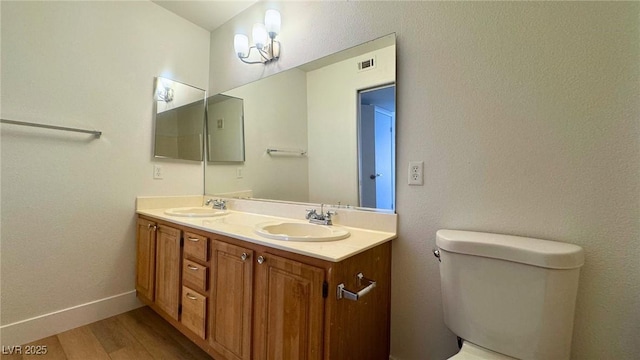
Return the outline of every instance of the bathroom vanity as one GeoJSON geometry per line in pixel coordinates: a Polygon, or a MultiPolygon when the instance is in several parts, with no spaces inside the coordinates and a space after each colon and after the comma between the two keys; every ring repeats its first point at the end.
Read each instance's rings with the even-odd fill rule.
{"type": "Polygon", "coordinates": [[[395,238],[396,215],[341,210],[336,217],[337,226],[349,230],[350,236],[343,240],[306,242],[271,239],[258,235],[255,230],[260,223],[279,221],[304,222],[304,207],[293,205],[262,206],[259,213],[239,210],[251,203],[238,200],[221,216],[197,217],[167,215],[167,208],[148,208],[155,206],[138,198],[137,225],[137,266],[136,287],[138,298],[216,359],[389,359],[391,239],[395,238]],[[373,230],[350,226],[348,224],[375,224],[373,230]],[[296,218],[277,216],[285,214],[300,214],[296,218]]]}

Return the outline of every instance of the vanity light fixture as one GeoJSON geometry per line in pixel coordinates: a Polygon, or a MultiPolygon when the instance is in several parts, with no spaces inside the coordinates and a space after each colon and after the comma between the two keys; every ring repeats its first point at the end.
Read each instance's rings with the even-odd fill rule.
{"type": "Polygon", "coordinates": [[[270,9],[266,11],[264,24],[260,23],[253,24],[252,35],[252,39],[255,45],[249,47],[249,40],[247,36],[243,34],[236,34],[234,37],[234,50],[240,60],[245,63],[250,64],[265,64],[278,60],[280,52],[280,42],[275,40],[276,37],[280,31],[281,23],[281,14],[276,10],[270,9]],[[256,49],[260,56],[259,61],[248,61],[252,49],[256,49]]]}

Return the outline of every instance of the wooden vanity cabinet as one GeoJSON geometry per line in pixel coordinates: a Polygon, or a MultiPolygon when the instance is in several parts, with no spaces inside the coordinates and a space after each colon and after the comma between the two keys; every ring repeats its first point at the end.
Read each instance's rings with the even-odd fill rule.
{"type": "Polygon", "coordinates": [[[323,285],[325,281],[325,273],[324,269],[302,263],[268,253],[264,253],[257,259],[255,288],[256,294],[254,324],[254,359],[259,360],[274,359],[297,359],[320,360],[323,355],[323,329],[325,297],[323,295],[323,285]]]}
{"type": "Polygon", "coordinates": [[[141,216],[138,222],[138,273],[136,285],[140,299],[217,360],[281,360],[285,359],[306,360],[387,360],[389,355],[391,243],[387,242],[339,262],[331,262],[212,233],[145,218],[141,216]],[[378,286],[357,301],[337,298],[337,289],[340,284],[353,291],[363,289],[356,276],[359,272],[376,281],[378,286]],[[178,276],[166,272],[158,262],[168,264],[175,262],[176,248],[178,257],[178,276]],[[148,255],[154,251],[148,228],[158,226],[155,257],[148,255]],[[158,302],[158,296],[166,300],[168,293],[175,294],[173,288],[178,288],[177,307],[170,301],[158,302]],[[185,238],[183,248],[176,247],[173,237],[182,231],[185,238]],[[155,286],[155,300],[147,295],[149,286],[155,286]],[[169,311],[174,308],[182,309],[176,317],[169,311]],[[186,240],[191,236],[201,237],[199,242],[186,240]],[[187,265],[205,269],[201,272],[191,269],[187,265]],[[155,282],[149,280],[153,275],[151,268],[155,269],[155,282]],[[160,230],[174,227],[175,232],[160,230]],[[171,303],[170,309],[159,304],[171,303]]]}
{"type": "Polygon", "coordinates": [[[155,289],[155,248],[156,242],[155,235],[156,223],[142,218],[137,218],[136,243],[137,258],[136,267],[136,287],[137,295],[149,301],[154,301],[155,289]]]}
{"type": "Polygon", "coordinates": [[[147,219],[139,218],[137,222],[137,260],[136,289],[140,297],[154,303],[171,317],[177,320],[178,316],[180,300],[181,246],[181,230],[165,225],[160,225],[156,222],[147,219]]]}
{"type": "Polygon", "coordinates": [[[212,241],[211,254],[211,263],[212,271],[211,282],[210,329],[209,344],[214,350],[223,355],[224,359],[245,360],[251,359],[251,324],[253,309],[253,297],[254,269],[253,265],[254,251],[248,248],[231,244],[221,240],[225,237],[217,237],[212,241]]]}
{"type": "Polygon", "coordinates": [[[263,263],[256,265],[256,279],[255,284],[253,358],[273,360],[283,359],[366,360],[388,360],[390,349],[390,293],[391,271],[391,243],[387,242],[338,262],[331,262],[270,248],[264,248],[256,256],[264,255],[263,263]],[[362,272],[366,277],[376,281],[376,287],[357,301],[337,298],[338,285],[343,284],[345,288],[356,292],[363,289],[364,285],[358,283],[357,274],[362,272]]]}
{"type": "Polygon", "coordinates": [[[156,244],[156,266],[155,289],[155,304],[174,319],[178,320],[181,289],[181,231],[177,229],[164,225],[158,225],[157,229],[156,244]]]}

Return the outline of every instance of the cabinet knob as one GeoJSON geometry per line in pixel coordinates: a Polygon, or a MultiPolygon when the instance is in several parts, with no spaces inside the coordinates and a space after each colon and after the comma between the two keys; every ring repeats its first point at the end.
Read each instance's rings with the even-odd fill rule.
{"type": "Polygon", "coordinates": [[[258,264],[263,264],[266,260],[267,259],[262,256],[259,256],[257,259],[258,264]]]}
{"type": "Polygon", "coordinates": [[[148,224],[148,229],[151,231],[155,231],[157,230],[157,226],[152,224],[148,224]]]}
{"type": "Polygon", "coordinates": [[[242,253],[242,255],[240,257],[242,261],[244,261],[249,257],[247,253],[242,253]]]}

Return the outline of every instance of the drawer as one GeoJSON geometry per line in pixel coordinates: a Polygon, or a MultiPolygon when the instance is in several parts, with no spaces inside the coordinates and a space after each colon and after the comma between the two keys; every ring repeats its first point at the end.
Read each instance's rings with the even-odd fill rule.
{"type": "Polygon", "coordinates": [[[184,258],[190,257],[197,260],[204,262],[208,261],[208,238],[203,236],[187,232],[184,232],[184,258]]]}
{"type": "Polygon", "coordinates": [[[183,282],[193,287],[197,291],[206,292],[207,288],[207,283],[208,268],[196,262],[185,259],[183,263],[182,276],[183,282]]]}
{"type": "Polygon", "coordinates": [[[184,326],[203,339],[205,339],[206,331],[206,320],[207,298],[193,290],[183,285],[182,290],[182,307],[181,322],[184,326]]]}

